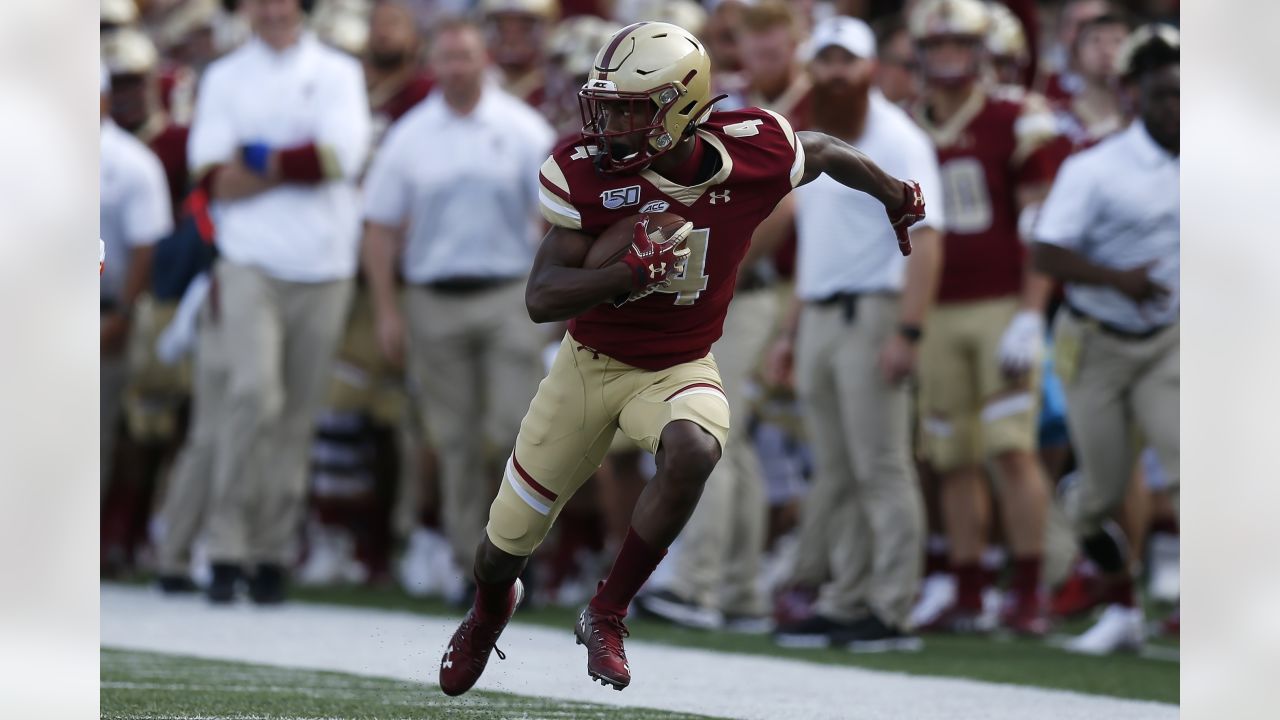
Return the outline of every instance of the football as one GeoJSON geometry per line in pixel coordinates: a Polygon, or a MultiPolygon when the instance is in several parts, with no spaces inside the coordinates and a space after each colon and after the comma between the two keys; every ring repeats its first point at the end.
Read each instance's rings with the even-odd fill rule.
{"type": "Polygon", "coordinates": [[[624,256],[631,246],[634,233],[634,224],[648,219],[650,231],[655,227],[661,229],[664,238],[669,238],[685,224],[685,219],[673,213],[666,212],[638,213],[619,220],[599,235],[589,249],[583,264],[584,269],[597,269],[617,262],[624,256]]]}

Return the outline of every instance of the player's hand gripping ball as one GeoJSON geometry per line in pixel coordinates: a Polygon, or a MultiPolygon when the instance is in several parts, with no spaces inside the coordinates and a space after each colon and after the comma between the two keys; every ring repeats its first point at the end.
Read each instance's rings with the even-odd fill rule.
{"type": "Polygon", "coordinates": [[[889,219],[897,237],[900,251],[903,256],[910,256],[912,249],[908,233],[908,228],[925,218],[925,203],[919,184],[914,181],[904,181],[903,186],[903,201],[897,209],[887,210],[889,219]]]}
{"type": "Polygon", "coordinates": [[[694,225],[673,213],[662,212],[629,216],[619,221],[600,234],[587,252],[583,267],[589,269],[599,268],[618,262],[626,263],[632,272],[632,291],[614,304],[638,300],[664,287],[675,277],[683,272],[690,249],[684,245],[694,225]]]}

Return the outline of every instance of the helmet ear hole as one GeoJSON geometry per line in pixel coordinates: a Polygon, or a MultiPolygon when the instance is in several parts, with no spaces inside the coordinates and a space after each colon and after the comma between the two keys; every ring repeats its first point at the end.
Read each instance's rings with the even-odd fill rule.
{"type": "Polygon", "coordinates": [[[678,111],[680,115],[688,116],[697,105],[696,101],[691,101],[681,109],[678,111]]]}

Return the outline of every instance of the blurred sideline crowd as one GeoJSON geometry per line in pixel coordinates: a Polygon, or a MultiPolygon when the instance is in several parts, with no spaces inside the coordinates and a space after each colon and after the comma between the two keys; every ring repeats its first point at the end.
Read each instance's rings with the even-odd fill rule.
{"type": "MultiPolygon", "coordinates": [[[[1177,0],[311,0],[101,0],[101,224],[106,253],[101,289],[102,577],[152,576],[163,593],[205,593],[211,602],[281,603],[292,586],[383,585],[467,607],[475,547],[522,417],[565,328],[533,325],[523,307],[524,280],[545,224],[539,214],[537,170],[553,146],[582,129],[577,92],[610,35],[635,20],[671,21],[701,38],[711,56],[722,109],[756,105],[869,149],[886,111],[908,117],[936,149],[925,196],[943,239],[924,324],[878,333],[858,329],[878,313],[876,286],[844,285],[811,248],[856,228],[820,222],[821,188],[801,188],[780,208],[743,268],[717,356],[733,412],[732,440],[689,525],[636,604],[643,614],[706,631],[772,633],[780,645],[911,651],[925,632],[1048,634],[1061,619],[1096,619],[1068,648],[1092,654],[1138,649],[1151,634],[1178,636],[1177,0]],[[874,427],[895,417],[859,379],[883,373],[885,383],[909,387],[911,438],[900,462],[874,427]]],[[[535,603],[576,606],[590,597],[623,538],[653,459],[620,436],[597,476],[572,499],[524,578],[535,603]]],[[[906,260],[854,272],[901,289],[906,260]]]]}

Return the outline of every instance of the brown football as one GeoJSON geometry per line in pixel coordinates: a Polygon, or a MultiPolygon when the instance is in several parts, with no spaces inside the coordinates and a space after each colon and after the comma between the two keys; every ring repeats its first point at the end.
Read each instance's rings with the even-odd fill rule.
{"type": "Polygon", "coordinates": [[[671,212],[660,212],[656,213],[640,213],[621,219],[601,233],[595,240],[589,249],[583,264],[584,269],[596,269],[618,262],[630,248],[633,240],[635,224],[648,218],[650,231],[656,227],[662,230],[664,238],[670,238],[687,220],[671,212]]]}

